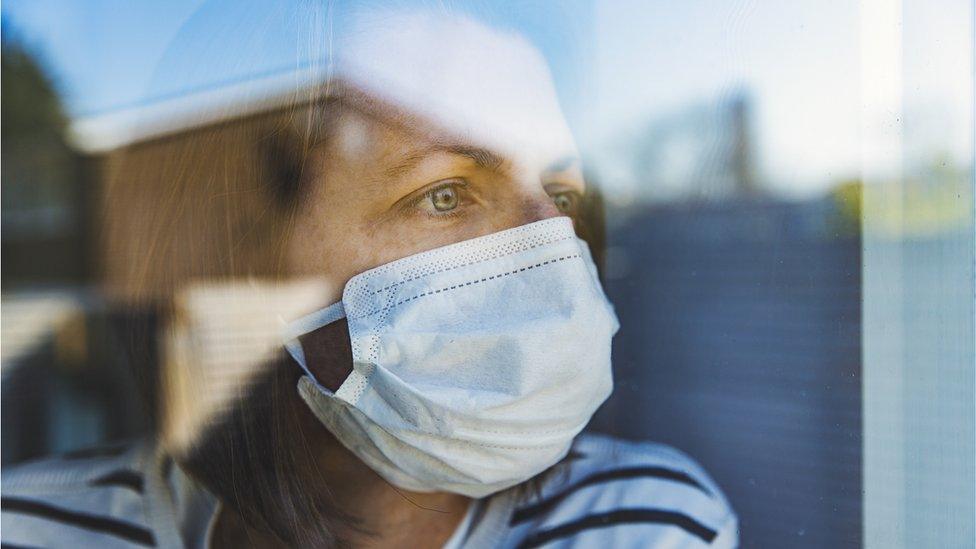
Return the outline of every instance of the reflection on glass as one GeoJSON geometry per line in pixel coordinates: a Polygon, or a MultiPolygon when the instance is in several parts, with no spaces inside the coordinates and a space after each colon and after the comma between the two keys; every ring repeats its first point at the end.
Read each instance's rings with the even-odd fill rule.
{"type": "Polygon", "coordinates": [[[577,223],[577,233],[592,243],[603,283],[623,327],[613,342],[615,393],[590,424],[591,430],[666,443],[689,453],[714,477],[739,517],[743,547],[940,547],[970,544],[974,535],[974,361],[973,5],[954,0],[937,7],[916,1],[869,0],[856,6],[808,1],[777,4],[572,1],[560,3],[458,3],[442,10],[462,16],[430,24],[426,2],[400,2],[394,18],[352,1],[269,7],[255,2],[180,2],[167,6],[66,6],[49,2],[10,2],[3,9],[3,465],[159,432],[175,453],[192,451],[261,383],[279,356],[283,325],[338,299],[349,276],[430,248],[527,222],[524,210],[469,225],[437,216],[512,202],[515,193],[488,192],[484,174],[506,172],[514,182],[541,174],[545,191],[531,197],[599,223],[577,223]],[[359,187],[336,197],[327,182],[315,191],[352,207],[378,193],[372,179],[403,186],[397,211],[418,213],[385,240],[380,216],[361,232],[343,214],[293,216],[298,191],[287,183],[324,169],[308,152],[327,139],[347,156],[363,158],[379,143],[408,143],[383,157],[403,159],[379,178],[358,167],[359,187]],[[317,239],[337,242],[335,252],[297,254],[287,245],[311,217],[332,223],[317,239]],[[339,274],[342,253],[360,261],[339,274]]]}

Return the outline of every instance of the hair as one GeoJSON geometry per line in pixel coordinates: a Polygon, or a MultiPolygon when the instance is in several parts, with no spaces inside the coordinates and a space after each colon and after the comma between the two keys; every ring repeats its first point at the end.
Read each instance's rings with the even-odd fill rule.
{"type": "Polygon", "coordinates": [[[295,547],[331,547],[344,544],[340,532],[362,531],[353,516],[343,513],[326,491],[309,490],[309,481],[317,472],[316,437],[323,436],[324,425],[310,425],[305,405],[297,395],[296,387],[302,373],[287,355],[281,355],[274,363],[269,364],[265,374],[229,406],[226,416],[210,425],[189,453],[177,461],[230,510],[238,513],[242,522],[272,535],[283,543],[295,547]]]}
{"type": "MultiPolygon", "coordinates": [[[[290,546],[328,547],[343,544],[338,532],[363,531],[353,517],[343,513],[327,493],[310,493],[308,479],[317,475],[316,437],[322,437],[325,427],[318,423],[297,394],[297,383],[303,372],[288,355],[282,354],[230,404],[223,418],[209,424],[189,453],[178,459],[185,469],[226,505],[238,513],[243,521],[271,534],[290,546]]],[[[298,128],[302,132],[277,130],[256,140],[256,149],[264,152],[260,158],[267,165],[261,172],[268,174],[262,192],[279,207],[295,215],[306,192],[305,170],[312,141],[302,138],[308,128],[298,128]]],[[[601,271],[604,245],[604,210],[601,195],[594,185],[588,184],[575,222],[577,234],[589,244],[594,260],[601,271]]],[[[334,120],[341,102],[320,103],[317,108],[333,110],[315,119],[334,120]]],[[[328,139],[327,132],[319,132],[319,139],[328,139]]]]}
{"type": "MultiPolygon", "coordinates": [[[[173,310],[172,297],[191,280],[282,277],[285,246],[309,189],[311,155],[331,138],[331,131],[346,108],[361,108],[336,89],[295,95],[287,105],[273,111],[237,118],[183,134],[133,146],[108,163],[106,229],[108,284],[137,302],[158,304],[164,323],[173,310]]],[[[317,469],[321,459],[316,442],[329,435],[297,395],[297,383],[303,372],[286,353],[278,353],[249,384],[241,386],[220,416],[204,425],[191,446],[173,457],[183,469],[219,499],[226,510],[236,513],[241,521],[289,546],[326,547],[344,544],[343,534],[366,531],[330,497],[329,490],[310,490],[310,478],[322,486],[327,485],[317,469]]],[[[601,274],[604,245],[604,217],[602,196],[590,180],[575,222],[577,234],[588,243],[601,274]]]]}
{"type": "MultiPolygon", "coordinates": [[[[243,523],[272,536],[288,546],[311,547],[330,547],[344,544],[339,532],[361,531],[354,517],[342,512],[327,491],[310,490],[308,480],[318,472],[318,458],[315,441],[325,435],[325,427],[316,420],[297,394],[297,384],[303,372],[288,354],[279,351],[270,362],[261,366],[257,378],[241,386],[237,395],[225,407],[221,416],[207,423],[187,452],[175,457],[181,466],[220,500],[226,509],[237,513],[243,523]]],[[[298,215],[309,184],[309,163],[313,149],[327,141],[343,108],[342,102],[333,96],[304,105],[296,102],[257,125],[259,130],[246,133],[246,150],[251,153],[252,169],[261,176],[250,191],[253,197],[268,204],[269,214],[274,220],[275,237],[268,240],[259,266],[238,265],[243,271],[237,274],[281,276],[284,249],[294,218],[298,215]]]]}

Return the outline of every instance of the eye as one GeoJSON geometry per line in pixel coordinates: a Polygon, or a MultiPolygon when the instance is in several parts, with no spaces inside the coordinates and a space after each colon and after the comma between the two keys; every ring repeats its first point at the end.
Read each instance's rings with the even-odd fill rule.
{"type": "Polygon", "coordinates": [[[460,199],[459,190],[454,185],[447,185],[432,190],[427,194],[427,198],[435,210],[439,212],[445,212],[453,210],[459,205],[460,199]]]}
{"type": "Polygon", "coordinates": [[[575,216],[578,212],[581,199],[580,193],[573,191],[554,192],[551,196],[553,201],[560,213],[570,216],[575,216]]]}
{"type": "Polygon", "coordinates": [[[447,217],[461,214],[473,199],[467,189],[467,182],[462,179],[451,179],[439,182],[419,194],[409,203],[413,211],[419,211],[430,217],[447,217]]]}

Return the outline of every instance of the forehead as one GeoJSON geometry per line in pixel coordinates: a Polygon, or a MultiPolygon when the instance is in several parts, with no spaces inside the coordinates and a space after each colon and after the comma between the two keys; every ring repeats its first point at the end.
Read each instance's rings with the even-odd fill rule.
{"type": "Polygon", "coordinates": [[[440,14],[373,13],[359,16],[337,49],[341,54],[336,64],[336,77],[358,109],[392,125],[396,130],[434,141],[449,140],[494,151],[505,157],[525,156],[558,157],[575,154],[575,144],[562,113],[547,65],[536,49],[518,35],[495,30],[465,18],[440,14]]]}
{"type": "Polygon", "coordinates": [[[422,117],[396,109],[371,102],[367,110],[344,101],[344,106],[333,121],[334,132],[328,142],[332,161],[344,161],[349,168],[395,178],[422,164],[433,167],[428,161],[432,155],[442,159],[435,164],[444,167],[458,165],[448,163],[450,158],[455,162],[465,162],[471,167],[506,173],[516,170],[540,171],[550,173],[579,170],[579,157],[571,143],[564,146],[549,146],[545,143],[533,142],[518,148],[488,145],[468,134],[443,128],[422,117]]]}

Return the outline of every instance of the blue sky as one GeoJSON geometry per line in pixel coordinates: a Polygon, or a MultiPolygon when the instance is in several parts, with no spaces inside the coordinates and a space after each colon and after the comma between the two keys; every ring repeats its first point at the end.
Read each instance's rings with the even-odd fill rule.
{"type": "MultiPolygon", "coordinates": [[[[162,97],[239,80],[271,71],[282,71],[313,59],[313,47],[301,42],[315,40],[316,18],[324,15],[295,3],[250,0],[168,0],[164,2],[137,2],[118,0],[92,0],[82,3],[71,0],[9,0],[3,4],[3,14],[22,40],[42,57],[52,74],[56,76],[70,113],[77,116],[98,113],[162,97]]],[[[570,61],[578,58],[580,44],[573,32],[584,28],[592,5],[589,0],[562,1],[563,10],[554,15],[544,2],[513,2],[486,15],[497,24],[514,27],[533,38],[553,64],[571,73],[580,70],[570,61]]],[[[437,4],[420,0],[405,0],[396,3],[406,5],[437,4]]]]}
{"type": "MultiPolygon", "coordinates": [[[[772,190],[788,196],[817,193],[844,178],[857,175],[860,150],[860,21],[856,3],[810,0],[784,2],[722,1],[572,0],[560,3],[524,0],[495,3],[492,18],[499,24],[515,27],[533,39],[550,60],[570,118],[584,145],[612,164],[614,145],[627,140],[651,120],[699,103],[709,103],[738,90],[747,90],[753,98],[760,167],[772,190]]],[[[42,56],[61,89],[71,116],[102,112],[301,64],[314,49],[315,10],[293,9],[294,4],[241,0],[168,0],[162,3],[113,0],[6,0],[3,15],[21,39],[42,56]]],[[[927,110],[938,104],[935,127],[950,124],[972,107],[955,108],[972,90],[958,85],[960,71],[972,63],[971,49],[968,54],[934,56],[932,61],[911,69],[937,84],[930,95],[916,98],[927,110]]],[[[936,31],[944,44],[971,47],[972,9],[965,0],[946,0],[938,10],[919,10],[919,1],[906,0],[915,35],[906,32],[906,41],[936,31]]],[[[402,0],[407,5],[433,2],[402,0]]]]}

